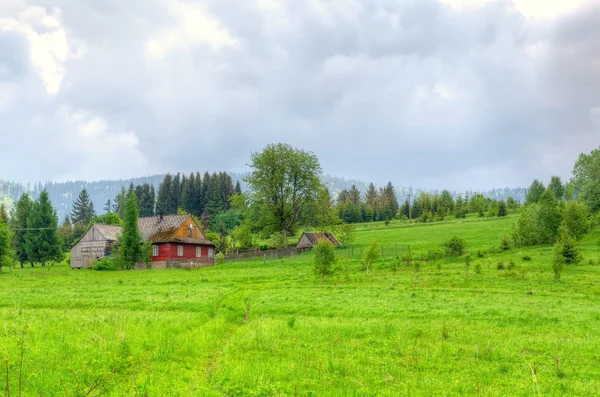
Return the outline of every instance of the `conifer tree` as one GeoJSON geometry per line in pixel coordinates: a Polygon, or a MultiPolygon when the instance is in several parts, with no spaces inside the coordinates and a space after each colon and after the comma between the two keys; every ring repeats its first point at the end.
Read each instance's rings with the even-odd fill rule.
{"type": "Polygon", "coordinates": [[[87,225],[90,223],[95,211],[94,210],[93,204],[90,200],[89,194],[85,188],[83,188],[80,193],[77,199],[73,204],[73,208],[70,217],[74,224],[83,225],[87,225]]]}
{"type": "Polygon", "coordinates": [[[125,203],[127,199],[127,192],[125,188],[126,187],[122,187],[120,192],[117,195],[113,201],[113,212],[117,214],[119,218],[123,219],[125,207],[125,203]]]}
{"type": "Polygon", "coordinates": [[[194,173],[191,173],[189,178],[185,178],[182,188],[181,199],[181,208],[189,214],[192,214],[194,209],[193,201],[195,194],[195,188],[196,186],[194,173]]]}
{"type": "Polygon", "coordinates": [[[140,262],[143,258],[142,241],[142,237],[138,227],[139,210],[137,204],[137,199],[134,191],[129,193],[125,206],[124,217],[124,223],[121,236],[119,238],[119,257],[125,268],[128,269],[135,267],[136,263],[140,262]]]}
{"type": "Polygon", "coordinates": [[[58,222],[55,210],[53,208],[47,191],[43,190],[40,195],[39,199],[34,204],[27,219],[27,230],[25,236],[25,247],[28,259],[32,263],[41,263],[44,267],[46,263],[51,261],[60,262],[63,256],[60,239],[57,233],[57,226],[58,222]]]}
{"type": "Polygon", "coordinates": [[[70,220],[69,216],[65,216],[64,220],[59,229],[58,228],[58,233],[62,243],[61,249],[65,252],[70,249],[73,241],[74,232],[72,224],[70,220]]]}
{"type": "Polygon", "coordinates": [[[112,213],[112,200],[109,198],[105,204],[104,209],[104,213],[107,214],[112,213]]]}
{"type": "Polygon", "coordinates": [[[29,261],[26,249],[25,238],[27,226],[27,220],[34,204],[28,194],[23,193],[20,197],[12,213],[10,224],[11,228],[14,230],[13,239],[13,246],[15,250],[16,258],[19,262],[22,268],[25,262],[29,261]]]}
{"type": "Polygon", "coordinates": [[[234,193],[235,194],[242,194],[242,191],[241,186],[239,181],[237,181],[235,186],[234,193]]]}
{"type": "Polygon", "coordinates": [[[168,205],[169,197],[171,189],[172,181],[172,177],[170,174],[166,174],[164,178],[162,183],[160,184],[156,201],[156,213],[165,215],[168,214],[168,205]]]}

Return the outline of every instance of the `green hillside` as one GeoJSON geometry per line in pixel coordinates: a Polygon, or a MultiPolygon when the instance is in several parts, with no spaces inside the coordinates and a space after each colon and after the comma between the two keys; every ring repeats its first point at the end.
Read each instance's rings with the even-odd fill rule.
{"type": "Polygon", "coordinates": [[[322,283],[313,275],[310,253],[278,261],[234,263],[193,271],[180,270],[113,272],[72,271],[65,265],[48,268],[18,269],[0,274],[0,314],[4,322],[0,337],[1,389],[17,396],[22,363],[22,395],[208,396],[351,395],[596,395],[600,390],[597,366],[600,348],[599,230],[589,234],[581,244],[584,263],[565,268],[560,282],[554,282],[550,262],[552,248],[548,245],[501,253],[497,249],[498,236],[511,224],[511,218],[440,222],[426,225],[368,224],[357,229],[357,248],[375,239],[386,245],[410,244],[418,254],[435,247],[451,235],[464,237],[474,258],[468,270],[463,260],[451,259],[400,266],[395,273],[391,268],[391,256],[379,261],[367,276],[358,259],[341,259],[339,273],[322,283]],[[474,253],[481,249],[497,252],[479,257],[474,253]]]}

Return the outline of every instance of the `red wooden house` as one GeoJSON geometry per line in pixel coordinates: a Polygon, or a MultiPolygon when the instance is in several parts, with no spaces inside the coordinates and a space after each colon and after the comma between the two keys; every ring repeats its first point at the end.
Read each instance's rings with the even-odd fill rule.
{"type": "Polygon", "coordinates": [[[209,265],[214,263],[215,249],[215,245],[205,237],[198,225],[190,215],[171,215],[163,216],[160,215],[152,217],[140,218],[138,224],[143,240],[151,242],[153,249],[153,255],[152,257],[153,267],[167,267],[171,263],[190,263],[205,264],[209,265]]]}

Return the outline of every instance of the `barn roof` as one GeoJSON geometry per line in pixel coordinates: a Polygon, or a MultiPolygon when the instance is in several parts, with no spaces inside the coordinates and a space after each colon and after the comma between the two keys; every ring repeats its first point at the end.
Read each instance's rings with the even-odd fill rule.
{"type": "Polygon", "coordinates": [[[107,240],[112,241],[117,241],[119,236],[122,232],[122,228],[119,226],[99,224],[94,224],[93,227],[95,227],[98,232],[104,236],[107,240]]]}

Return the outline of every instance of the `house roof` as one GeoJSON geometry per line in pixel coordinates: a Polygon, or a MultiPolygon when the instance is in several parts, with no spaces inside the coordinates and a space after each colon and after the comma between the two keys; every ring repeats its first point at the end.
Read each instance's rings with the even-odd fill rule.
{"type": "Polygon", "coordinates": [[[188,215],[165,215],[161,217],[157,216],[140,218],[138,220],[138,227],[142,235],[142,239],[145,241],[156,242],[162,242],[170,240],[178,229],[180,228],[182,223],[190,216],[188,215]]]}
{"type": "Polygon", "coordinates": [[[104,236],[107,240],[112,241],[117,241],[120,234],[121,234],[122,230],[121,226],[110,225],[98,224],[94,224],[93,227],[95,227],[98,232],[104,236]]]}
{"type": "Polygon", "coordinates": [[[306,232],[302,235],[305,235],[311,243],[312,245],[316,245],[320,240],[326,239],[330,241],[334,246],[341,246],[341,244],[335,237],[332,233],[318,233],[306,232]]]}

